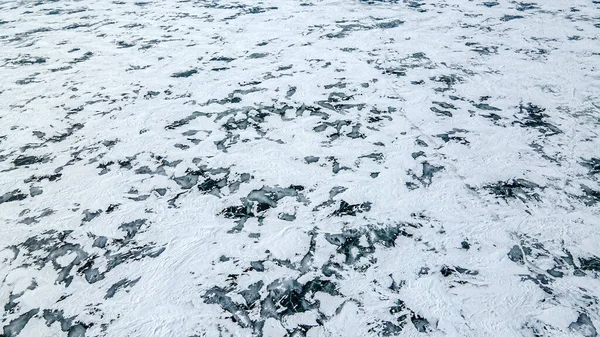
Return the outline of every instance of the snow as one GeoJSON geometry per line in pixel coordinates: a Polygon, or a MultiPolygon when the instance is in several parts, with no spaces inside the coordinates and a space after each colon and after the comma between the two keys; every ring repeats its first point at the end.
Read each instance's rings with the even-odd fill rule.
{"type": "Polygon", "coordinates": [[[584,0],[531,3],[500,1],[266,0],[114,1],[40,1],[0,1],[0,294],[3,336],[433,336],[596,336],[600,321],[599,139],[600,94],[597,1],[584,0]]]}

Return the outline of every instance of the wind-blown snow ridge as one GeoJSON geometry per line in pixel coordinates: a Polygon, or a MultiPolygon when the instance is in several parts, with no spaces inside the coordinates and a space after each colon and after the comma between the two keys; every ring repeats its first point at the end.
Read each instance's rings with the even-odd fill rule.
{"type": "Polygon", "coordinates": [[[0,299],[3,307],[1,336],[266,336],[597,336],[600,328],[600,149],[599,2],[590,0],[526,2],[502,1],[291,1],[40,1],[0,1],[0,299]]]}

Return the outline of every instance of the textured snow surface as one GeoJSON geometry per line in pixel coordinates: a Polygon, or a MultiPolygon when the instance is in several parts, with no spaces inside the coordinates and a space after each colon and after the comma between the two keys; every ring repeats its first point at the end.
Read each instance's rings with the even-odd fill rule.
{"type": "Polygon", "coordinates": [[[0,1],[0,303],[3,307],[1,331],[2,337],[249,336],[597,336],[600,329],[600,2],[593,0],[547,0],[538,2],[442,0],[418,1],[349,0],[97,1],[0,1]]]}

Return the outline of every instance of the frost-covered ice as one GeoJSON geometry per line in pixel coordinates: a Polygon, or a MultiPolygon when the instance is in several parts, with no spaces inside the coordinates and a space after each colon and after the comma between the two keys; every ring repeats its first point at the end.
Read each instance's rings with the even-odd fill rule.
{"type": "Polygon", "coordinates": [[[0,302],[3,306],[1,333],[4,337],[177,336],[597,336],[600,329],[600,19],[600,3],[595,0],[549,0],[537,2],[432,0],[428,1],[293,0],[239,1],[94,1],[0,1],[0,302]]]}

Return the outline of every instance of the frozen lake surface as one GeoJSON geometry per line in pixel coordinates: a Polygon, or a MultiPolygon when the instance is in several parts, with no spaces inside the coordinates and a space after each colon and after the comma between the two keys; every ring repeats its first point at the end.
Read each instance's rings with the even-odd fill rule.
{"type": "Polygon", "coordinates": [[[157,1],[0,1],[0,303],[3,307],[0,336],[40,337],[359,336],[558,336],[597,337],[600,326],[600,2],[596,0],[550,0],[535,2],[462,0],[400,1],[323,0],[157,1]]]}

